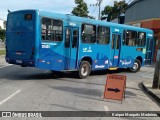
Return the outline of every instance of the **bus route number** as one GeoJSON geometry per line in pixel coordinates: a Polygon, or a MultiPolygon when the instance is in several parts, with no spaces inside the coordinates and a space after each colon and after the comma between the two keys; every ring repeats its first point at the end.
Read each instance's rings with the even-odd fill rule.
{"type": "Polygon", "coordinates": [[[46,45],[42,44],[42,48],[50,48],[50,45],[46,45]]]}

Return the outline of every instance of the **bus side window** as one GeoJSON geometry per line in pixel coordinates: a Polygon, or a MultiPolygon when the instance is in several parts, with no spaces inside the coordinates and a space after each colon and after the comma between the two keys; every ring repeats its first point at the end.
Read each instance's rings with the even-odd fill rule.
{"type": "Polygon", "coordinates": [[[114,49],[114,45],[115,41],[114,43],[115,39],[115,34],[113,34],[112,37],[112,49],[114,49]]]}
{"type": "Polygon", "coordinates": [[[82,42],[85,43],[95,43],[96,39],[96,26],[94,25],[82,24],[82,42]]]}
{"type": "Polygon", "coordinates": [[[125,44],[129,46],[136,46],[137,36],[137,32],[135,31],[128,30],[127,29],[126,34],[125,44]]]}
{"type": "Polygon", "coordinates": [[[138,36],[137,45],[140,46],[145,46],[146,42],[146,33],[142,32],[138,32],[138,36]]]}
{"type": "Polygon", "coordinates": [[[70,47],[70,33],[71,33],[70,29],[66,29],[65,44],[65,47],[68,48],[70,47]]]}
{"type": "Polygon", "coordinates": [[[116,49],[119,49],[120,45],[121,37],[119,34],[116,39],[116,49]]]}
{"type": "Polygon", "coordinates": [[[62,31],[63,21],[54,19],[50,19],[50,18],[43,17],[41,20],[41,38],[42,40],[51,41],[62,41],[62,31]]]}
{"type": "Polygon", "coordinates": [[[108,27],[98,26],[98,32],[97,43],[100,44],[109,44],[110,40],[110,28],[108,27]]]}

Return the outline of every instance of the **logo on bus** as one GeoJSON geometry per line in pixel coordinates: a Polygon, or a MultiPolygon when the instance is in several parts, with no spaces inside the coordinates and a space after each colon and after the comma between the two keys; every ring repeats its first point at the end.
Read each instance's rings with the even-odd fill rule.
{"type": "Polygon", "coordinates": [[[88,47],[90,48],[85,47],[87,48],[83,48],[83,52],[92,52],[92,50],[90,46],[88,47]]]}
{"type": "Polygon", "coordinates": [[[125,61],[121,60],[119,61],[123,64],[121,65],[127,65],[131,64],[131,60],[129,61],[123,60],[125,61]]]}
{"type": "Polygon", "coordinates": [[[104,65],[95,65],[95,68],[104,68],[106,66],[104,65]]]}

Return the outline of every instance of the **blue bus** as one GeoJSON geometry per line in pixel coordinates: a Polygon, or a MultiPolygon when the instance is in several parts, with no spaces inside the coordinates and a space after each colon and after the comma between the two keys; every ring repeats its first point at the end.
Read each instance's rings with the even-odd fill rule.
{"type": "Polygon", "coordinates": [[[9,13],[7,18],[6,41],[6,60],[9,64],[13,64],[20,65],[23,67],[35,67],[40,69],[44,69],[54,71],[75,71],[80,78],[85,78],[89,75],[91,71],[98,70],[103,70],[107,69],[111,70],[115,70],[118,68],[129,68],[130,71],[135,72],[139,71],[141,67],[146,64],[151,64],[152,59],[153,39],[153,31],[148,29],[141,28],[113,23],[96,20],[85,18],[69,15],[48,12],[36,10],[20,10],[9,13]]]}

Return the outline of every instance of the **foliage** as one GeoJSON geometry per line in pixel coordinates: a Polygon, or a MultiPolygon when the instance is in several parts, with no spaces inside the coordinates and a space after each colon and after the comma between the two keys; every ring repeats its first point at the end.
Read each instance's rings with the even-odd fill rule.
{"type": "Polygon", "coordinates": [[[84,17],[89,18],[95,19],[93,17],[88,15],[89,11],[88,10],[87,4],[83,1],[85,0],[75,0],[76,5],[77,4],[76,8],[75,6],[71,13],[76,16],[84,17]]]}
{"type": "Polygon", "coordinates": [[[3,42],[5,40],[5,36],[6,32],[5,30],[0,29],[0,38],[3,42]]]}
{"type": "Polygon", "coordinates": [[[4,28],[6,28],[6,25],[7,21],[4,21],[3,24],[4,24],[4,28]]]}
{"type": "Polygon", "coordinates": [[[6,50],[0,50],[0,55],[2,55],[6,54],[6,50]]]}
{"type": "Polygon", "coordinates": [[[116,18],[121,14],[125,13],[126,9],[128,5],[125,1],[126,0],[124,0],[117,2],[118,1],[114,1],[114,6],[111,6],[107,5],[101,13],[103,15],[101,16],[106,15],[107,15],[109,20],[110,22],[110,20],[114,20],[116,18]]]}

